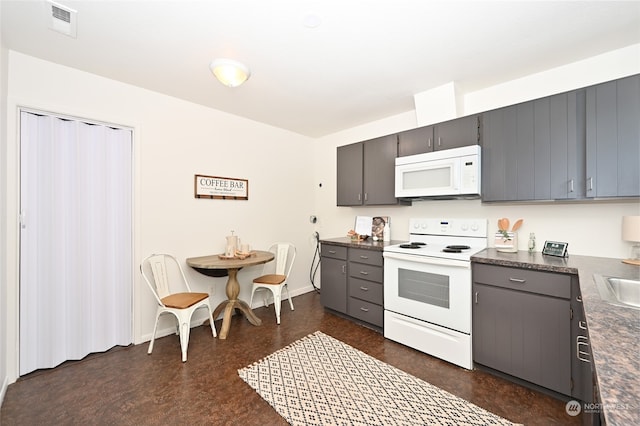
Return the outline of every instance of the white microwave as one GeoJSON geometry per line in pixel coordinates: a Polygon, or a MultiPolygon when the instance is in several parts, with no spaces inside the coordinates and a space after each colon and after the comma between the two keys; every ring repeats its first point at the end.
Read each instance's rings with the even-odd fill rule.
{"type": "Polygon", "coordinates": [[[480,173],[481,149],[479,145],[471,145],[462,147],[396,158],[395,163],[395,197],[415,199],[424,198],[478,198],[481,193],[481,177],[480,173]]]}

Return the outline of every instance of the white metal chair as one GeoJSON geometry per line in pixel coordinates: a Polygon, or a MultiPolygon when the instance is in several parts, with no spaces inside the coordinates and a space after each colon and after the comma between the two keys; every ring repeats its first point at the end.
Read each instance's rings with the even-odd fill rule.
{"type": "Polygon", "coordinates": [[[197,309],[207,307],[213,337],[217,337],[208,293],[200,293],[192,291],[181,266],[174,256],[167,254],[152,254],[143,260],[140,269],[142,275],[155,297],[158,304],[153,334],[148,349],[148,355],[152,352],[160,316],[165,313],[173,314],[177,321],[177,333],[180,337],[182,356],[182,361],[186,363],[191,319],[193,314],[197,309]]]}
{"type": "MultiPolygon", "coordinates": [[[[292,268],[296,255],[296,248],[292,243],[274,243],[268,250],[276,255],[274,262],[265,263],[261,277],[253,279],[253,284],[251,296],[250,307],[252,305],[254,294],[258,289],[267,289],[273,294],[277,323],[280,324],[281,305],[282,289],[286,290],[291,310],[295,310],[288,289],[288,278],[292,268]]],[[[264,305],[268,307],[268,293],[265,292],[264,299],[264,305]]]]}

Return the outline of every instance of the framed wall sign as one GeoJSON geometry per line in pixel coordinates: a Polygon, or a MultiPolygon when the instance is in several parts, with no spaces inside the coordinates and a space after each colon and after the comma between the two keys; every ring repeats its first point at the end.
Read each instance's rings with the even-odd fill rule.
{"type": "Polygon", "coordinates": [[[200,175],[195,175],[195,198],[223,199],[242,200],[248,200],[248,180],[224,177],[200,175]]]}

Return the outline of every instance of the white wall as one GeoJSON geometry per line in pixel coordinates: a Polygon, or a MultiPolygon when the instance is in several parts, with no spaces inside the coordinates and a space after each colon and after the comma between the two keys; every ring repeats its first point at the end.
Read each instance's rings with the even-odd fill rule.
{"type": "MultiPolygon", "coordinates": [[[[137,267],[142,258],[153,252],[171,252],[180,259],[224,252],[225,238],[232,231],[256,249],[266,249],[274,241],[290,241],[298,247],[298,254],[289,285],[293,295],[313,290],[307,277],[315,247],[309,217],[313,212],[312,174],[309,162],[299,160],[312,158],[312,141],[302,136],[180,100],[10,51],[9,64],[7,127],[8,138],[6,159],[7,171],[7,204],[2,223],[7,225],[7,295],[8,335],[1,339],[12,347],[17,340],[18,296],[18,230],[17,223],[19,176],[17,110],[21,106],[134,127],[135,161],[135,253],[134,336],[136,344],[148,339],[153,329],[155,306],[150,293],[141,279],[137,267]],[[194,197],[194,174],[249,179],[249,201],[198,199],[194,197]]],[[[209,278],[186,267],[186,273],[195,289],[212,292],[214,306],[226,298],[224,288],[227,278],[209,278]]],[[[15,379],[17,360],[15,351],[7,351],[8,377],[10,382],[15,379]]],[[[259,267],[248,267],[239,272],[239,282],[249,282],[262,271],[259,267]]],[[[240,297],[248,301],[250,285],[242,286],[240,297]]]]}
{"type": "MultiPolygon", "coordinates": [[[[325,165],[316,169],[316,213],[319,218],[317,229],[322,238],[345,236],[348,230],[352,228],[356,215],[390,215],[392,227],[391,239],[407,240],[408,236],[408,219],[412,217],[475,217],[488,219],[490,235],[497,230],[497,218],[508,217],[513,221],[523,217],[524,224],[520,231],[519,248],[526,249],[528,233],[535,232],[539,250],[545,240],[565,241],[569,243],[569,253],[574,254],[615,258],[625,258],[629,256],[630,244],[621,240],[621,221],[623,215],[640,215],[640,207],[638,200],[607,202],[571,203],[493,204],[484,204],[477,200],[431,201],[414,202],[412,206],[352,207],[336,207],[336,147],[416,127],[416,116],[410,112],[324,137],[315,142],[315,153],[316,163],[325,165]]],[[[640,44],[565,66],[472,93],[463,94],[465,109],[463,115],[484,111],[630,75],[640,73],[640,44]]],[[[432,123],[431,118],[422,116],[418,121],[432,123]]]]}

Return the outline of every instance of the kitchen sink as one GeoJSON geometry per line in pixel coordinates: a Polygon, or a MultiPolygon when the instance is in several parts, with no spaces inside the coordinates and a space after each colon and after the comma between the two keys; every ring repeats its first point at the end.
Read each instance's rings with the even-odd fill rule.
{"type": "Polygon", "coordinates": [[[596,286],[602,299],[610,303],[633,308],[640,309],[640,280],[627,279],[623,278],[601,276],[599,275],[594,275],[596,286]]]}

